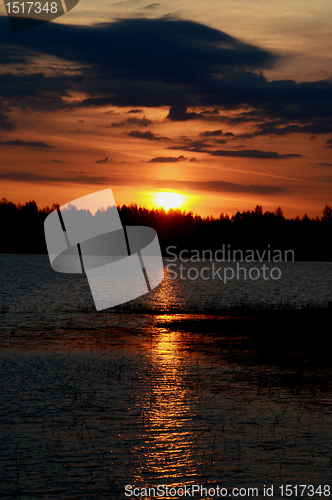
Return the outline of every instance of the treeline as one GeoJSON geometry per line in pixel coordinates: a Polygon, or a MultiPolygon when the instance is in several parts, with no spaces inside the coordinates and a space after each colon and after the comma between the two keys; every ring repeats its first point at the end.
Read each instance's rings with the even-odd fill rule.
{"type": "MultiPolygon", "coordinates": [[[[167,255],[167,247],[172,246],[172,252],[177,253],[183,249],[204,251],[208,250],[215,251],[224,247],[234,250],[256,250],[260,253],[268,248],[282,251],[294,250],[295,260],[322,261],[332,261],[332,207],[326,204],[321,217],[311,218],[307,216],[286,219],[280,207],[273,212],[263,212],[261,205],[250,211],[238,212],[230,217],[223,213],[217,218],[210,216],[204,217],[176,209],[167,212],[162,208],[149,210],[133,204],[118,206],[122,225],[140,225],[153,227],[157,231],[163,254],[167,255]]],[[[0,202],[0,253],[47,253],[44,235],[44,221],[48,214],[57,208],[58,204],[40,209],[34,201],[16,205],[3,198],[0,202]]]]}

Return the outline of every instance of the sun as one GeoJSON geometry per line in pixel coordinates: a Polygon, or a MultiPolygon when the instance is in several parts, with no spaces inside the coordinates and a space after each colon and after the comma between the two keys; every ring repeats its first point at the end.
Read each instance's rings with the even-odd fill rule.
{"type": "Polygon", "coordinates": [[[155,195],[155,199],[158,205],[158,206],[162,207],[167,211],[171,208],[180,208],[181,206],[184,202],[184,197],[181,195],[177,193],[171,192],[160,192],[155,195]]]}

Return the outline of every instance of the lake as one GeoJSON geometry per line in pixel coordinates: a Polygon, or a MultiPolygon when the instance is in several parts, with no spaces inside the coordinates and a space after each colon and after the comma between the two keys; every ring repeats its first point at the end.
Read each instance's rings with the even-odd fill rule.
{"type": "MultiPolygon", "coordinates": [[[[165,275],[163,282],[150,293],[130,303],[143,303],[153,309],[167,309],[171,307],[185,308],[191,305],[199,309],[208,303],[231,305],[235,303],[268,304],[281,302],[301,305],[302,303],[327,304],[332,299],[332,263],[281,262],[223,263],[208,260],[204,262],[175,262],[164,259],[165,275]],[[264,264],[267,268],[264,275],[262,268],[264,264]],[[279,269],[272,272],[272,279],[270,275],[272,269],[279,269]]],[[[79,306],[94,306],[86,277],[78,274],[63,274],[52,271],[47,255],[7,255],[1,254],[0,259],[0,306],[6,306],[15,311],[30,308],[45,308],[50,311],[62,309],[70,310],[79,306]]]]}
{"type": "MultiPolygon", "coordinates": [[[[207,315],[208,305],[244,303],[258,304],[294,303],[327,304],[331,299],[331,263],[278,263],[282,276],[277,280],[253,279],[206,279],[214,262],[182,263],[165,270],[166,277],[161,285],[128,308],[95,312],[86,279],[79,275],[63,275],[52,271],[47,256],[0,255],[0,374],[0,497],[32,499],[106,499],[135,497],[133,492],[149,498],[182,498],[185,487],[194,489],[196,498],[231,497],[237,495],[246,498],[267,498],[263,488],[273,488],[273,496],[280,497],[284,485],[306,485],[305,496],[320,498],[330,496],[332,453],[332,369],[322,365],[255,363],[249,351],[241,351],[241,357],[234,356],[247,332],[241,321],[207,315]],[[194,321],[209,321],[218,327],[204,331],[185,328],[187,320],[194,321]],[[226,321],[233,334],[226,337],[226,321]],[[179,309],[176,315],[169,312],[173,306],[179,309]],[[140,305],[150,308],[148,315],[140,305]],[[200,279],[190,279],[198,273],[200,279]]],[[[262,263],[242,264],[250,272],[250,267],[260,267],[262,263]]],[[[236,277],[236,263],[226,265],[233,266],[236,277]]]]}

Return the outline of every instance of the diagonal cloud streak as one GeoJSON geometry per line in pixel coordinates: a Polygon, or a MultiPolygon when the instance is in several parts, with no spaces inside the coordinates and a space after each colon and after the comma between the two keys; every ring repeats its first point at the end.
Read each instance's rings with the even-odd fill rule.
{"type": "MultiPolygon", "coordinates": [[[[130,176],[130,180],[132,184],[138,185],[142,184],[160,188],[178,189],[210,192],[233,193],[248,193],[260,195],[272,195],[281,193],[286,191],[285,187],[257,185],[253,184],[247,185],[227,182],[219,180],[203,181],[173,180],[153,180],[141,177],[134,176],[130,176]]],[[[82,174],[78,175],[74,173],[70,176],[63,175],[54,176],[50,176],[19,171],[13,172],[0,172],[0,179],[21,182],[46,184],[58,182],[59,183],[66,183],[98,185],[127,185],[129,178],[116,176],[109,177],[105,176],[94,176],[87,174],[82,174]]]]}

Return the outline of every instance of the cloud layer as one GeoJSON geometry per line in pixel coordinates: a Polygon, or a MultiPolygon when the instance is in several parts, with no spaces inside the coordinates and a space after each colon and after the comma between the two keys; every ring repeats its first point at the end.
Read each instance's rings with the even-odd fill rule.
{"type": "MultiPolygon", "coordinates": [[[[167,17],[159,19],[124,19],[92,26],[77,26],[54,23],[13,35],[10,30],[7,18],[0,16],[0,60],[14,68],[18,64],[30,63],[30,71],[6,71],[1,77],[0,97],[3,103],[0,109],[0,127],[8,130],[14,126],[6,114],[9,105],[54,110],[69,107],[97,107],[109,105],[140,107],[169,106],[169,119],[174,121],[219,118],[216,106],[225,109],[250,108],[233,118],[233,123],[256,122],[256,128],[249,136],[273,134],[306,133],[322,134],[332,132],[332,81],[328,79],[319,81],[298,83],[292,80],[269,81],[262,75],[262,70],[273,67],[277,59],[276,55],[259,47],[242,42],[224,32],[194,22],[167,17]],[[75,71],[62,70],[49,75],[34,69],[33,60],[37,54],[60,58],[74,66],[75,71]],[[67,98],[83,92],[86,97],[72,101],[67,98]],[[207,107],[206,111],[188,111],[188,107],[207,107]]],[[[145,118],[112,124],[113,128],[128,123],[147,127],[151,121],[145,118]]]]}

